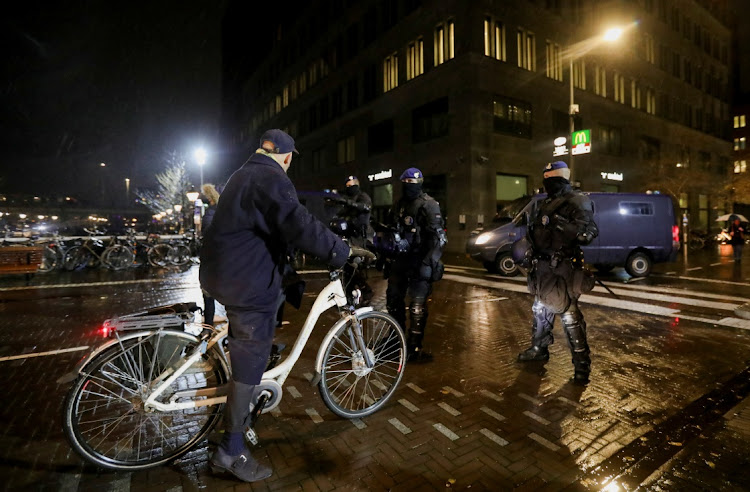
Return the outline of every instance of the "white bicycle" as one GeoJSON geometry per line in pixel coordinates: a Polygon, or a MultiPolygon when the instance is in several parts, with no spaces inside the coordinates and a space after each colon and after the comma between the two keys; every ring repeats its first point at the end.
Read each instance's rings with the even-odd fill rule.
{"type": "MultiPolygon", "coordinates": [[[[110,331],[112,339],[97,348],[80,363],[73,374],[60,378],[59,382],[73,382],[63,406],[63,427],[71,446],[87,461],[104,468],[123,471],[141,470],[164,464],[188,452],[207,435],[220,419],[231,375],[229,362],[222,342],[229,330],[226,322],[217,329],[191,321],[199,308],[193,302],[154,309],[108,320],[102,329],[110,331]]],[[[251,423],[245,436],[252,442],[257,441],[253,427],[258,416],[277,407],[282,397],[282,386],[299,358],[321,314],[335,305],[342,316],[327,333],[318,350],[312,384],[318,384],[323,403],[336,415],[346,418],[364,417],[380,409],[389,399],[401,381],[406,360],[406,340],[402,329],[393,317],[369,307],[357,308],[355,295],[347,297],[342,279],[342,270],[330,271],[330,282],[318,295],[287,358],[280,362],[279,351],[275,345],[251,410],[251,423]]]]}

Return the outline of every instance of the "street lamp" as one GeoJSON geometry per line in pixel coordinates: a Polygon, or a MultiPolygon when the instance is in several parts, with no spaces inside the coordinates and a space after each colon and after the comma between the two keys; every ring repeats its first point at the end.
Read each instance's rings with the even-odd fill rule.
{"type": "Polygon", "coordinates": [[[130,178],[125,178],[126,194],[126,204],[129,205],[129,198],[130,182],[130,178]]]}
{"type": "Polygon", "coordinates": [[[182,233],[183,229],[183,217],[181,213],[183,206],[180,204],[174,204],[174,209],[177,219],[179,226],[179,232],[182,233]]]}
{"type": "MultiPolygon", "coordinates": [[[[190,203],[193,204],[193,209],[194,237],[195,238],[199,236],[201,231],[201,210],[198,210],[200,193],[191,187],[191,188],[186,194],[187,197],[190,203]]],[[[202,207],[202,202],[199,206],[202,207]]]]}
{"type": "MultiPolygon", "coordinates": [[[[602,35],[592,37],[575,44],[570,48],[569,59],[569,86],[570,94],[569,117],[569,139],[575,131],[575,124],[574,119],[576,114],[579,113],[579,106],[574,103],[574,62],[603,42],[614,42],[618,40],[625,30],[619,27],[615,27],[609,29],[602,35]]],[[[573,182],[573,143],[570,141],[570,152],[568,165],[571,173],[570,181],[573,182]]]]}
{"type": "Polygon", "coordinates": [[[200,178],[201,190],[203,186],[203,167],[206,162],[206,151],[201,146],[195,150],[195,158],[200,168],[200,178]]]}

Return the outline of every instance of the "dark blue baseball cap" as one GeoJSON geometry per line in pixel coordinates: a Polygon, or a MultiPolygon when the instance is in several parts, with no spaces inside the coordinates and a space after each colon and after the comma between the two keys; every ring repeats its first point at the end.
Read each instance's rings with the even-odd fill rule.
{"type": "Polygon", "coordinates": [[[295,143],[293,138],[285,132],[279,129],[272,129],[267,131],[260,137],[260,147],[264,149],[263,142],[271,142],[274,148],[272,149],[264,148],[270,152],[280,154],[284,154],[292,152],[299,153],[295,147],[295,143]]]}
{"type": "Polygon", "coordinates": [[[423,174],[418,168],[412,167],[404,171],[400,177],[401,182],[418,183],[422,183],[424,179],[423,178],[423,174]]]}
{"type": "Polygon", "coordinates": [[[544,169],[543,174],[544,178],[558,177],[562,177],[568,180],[570,179],[570,170],[565,162],[561,161],[556,161],[547,164],[544,169]]]}

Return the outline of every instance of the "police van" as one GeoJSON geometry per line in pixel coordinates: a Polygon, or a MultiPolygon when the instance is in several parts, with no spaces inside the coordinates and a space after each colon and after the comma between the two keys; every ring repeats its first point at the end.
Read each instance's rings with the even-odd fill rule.
{"type": "MultiPolygon", "coordinates": [[[[615,267],[624,267],[628,274],[634,277],[648,277],[654,263],[675,261],[680,246],[679,233],[671,197],[667,195],[638,193],[587,193],[593,203],[595,221],[599,229],[599,235],[591,244],[582,247],[586,263],[594,266],[600,271],[608,271],[615,267]]],[[[525,236],[528,217],[535,201],[546,198],[544,193],[529,198],[528,204],[510,222],[468,238],[466,249],[470,257],[482,263],[488,271],[506,276],[514,276],[520,273],[511,256],[511,246],[517,240],[525,236]]]]}

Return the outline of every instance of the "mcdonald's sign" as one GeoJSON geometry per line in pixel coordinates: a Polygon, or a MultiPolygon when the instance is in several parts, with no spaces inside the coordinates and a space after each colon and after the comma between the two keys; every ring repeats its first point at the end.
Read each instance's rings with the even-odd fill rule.
{"type": "Polygon", "coordinates": [[[575,155],[589,153],[591,152],[591,142],[590,129],[573,132],[571,135],[571,151],[572,155],[575,155]]]}

